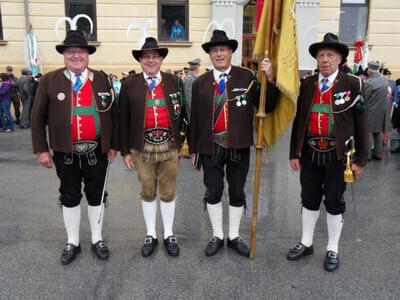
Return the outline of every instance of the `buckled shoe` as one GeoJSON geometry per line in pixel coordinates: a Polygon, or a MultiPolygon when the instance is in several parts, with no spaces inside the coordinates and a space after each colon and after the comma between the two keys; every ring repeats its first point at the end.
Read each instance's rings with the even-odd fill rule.
{"type": "Polygon", "coordinates": [[[243,239],[244,238],[238,237],[232,240],[228,239],[227,238],[227,243],[228,247],[234,250],[240,255],[245,257],[249,257],[250,253],[250,251],[248,247],[245,243],[243,239]]]}
{"type": "Polygon", "coordinates": [[[215,255],[219,250],[221,248],[224,246],[224,240],[220,239],[217,237],[212,237],[209,241],[207,246],[205,250],[205,255],[209,257],[215,255]]]}
{"type": "Polygon", "coordinates": [[[172,235],[165,239],[164,240],[164,245],[169,255],[175,257],[179,256],[179,247],[177,243],[177,240],[175,236],[172,235]]]}
{"type": "Polygon", "coordinates": [[[99,259],[104,261],[108,259],[109,257],[109,250],[105,242],[100,240],[96,243],[91,245],[91,248],[92,250],[96,255],[99,259]]]}
{"type": "Polygon", "coordinates": [[[70,243],[66,243],[62,252],[61,257],[61,261],[62,265],[66,265],[69,264],[75,259],[76,255],[80,253],[81,252],[81,248],[80,245],[76,246],[70,243]]]}
{"type": "Polygon", "coordinates": [[[146,236],[145,241],[144,239],[144,244],[142,248],[142,256],[145,257],[151,256],[154,252],[155,249],[158,244],[158,239],[151,236],[146,236]]]}
{"type": "Polygon", "coordinates": [[[303,244],[301,243],[297,243],[294,248],[290,249],[287,255],[287,259],[291,261],[294,261],[299,259],[305,256],[313,254],[313,246],[307,247],[303,244]]]}
{"type": "Polygon", "coordinates": [[[326,271],[331,272],[335,271],[339,266],[339,254],[333,251],[327,251],[324,263],[324,268],[326,271]]]}

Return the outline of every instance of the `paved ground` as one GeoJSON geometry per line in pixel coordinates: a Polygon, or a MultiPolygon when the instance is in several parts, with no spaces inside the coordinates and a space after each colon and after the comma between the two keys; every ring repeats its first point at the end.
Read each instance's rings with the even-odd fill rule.
{"type": "MultiPolygon", "coordinates": [[[[58,181],[54,170],[48,170],[39,166],[31,152],[29,131],[18,130],[12,134],[0,133],[0,299],[375,299],[400,299],[400,247],[399,220],[400,213],[399,194],[400,154],[386,153],[385,161],[372,161],[367,167],[361,180],[354,185],[355,199],[351,199],[350,186],[346,192],[347,210],[340,247],[341,265],[337,273],[327,273],[322,267],[327,239],[325,213],[321,214],[314,240],[315,254],[299,262],[288,262],[285,257],[288,249],[299,240],[301,230],[298,174],[288,168],[288,135],[284,136],[270,155],[270,163],[262,168],[262,183],[255,260],[246,259],[225,248],[215,257],[205,258],[204,251],[210,232],[207,214],[203,212],[202,196],[204,191],[201,174],[191,168],[189,160],[184,161],[180,170],[175,229],[181,248],[180,258],[169,258],[161,245],[153,257],[144,260],[140,253],[145,231],[138,195],[139,187],[136,173],[125,170],[120,156],[111,168],[108,190],[110,194],[111,205],[105,212],[104,238],[108,241],[112,253],[109,262],[99,262],[90,251],[90,238],[85,204],[81,225],[82,253],[70,266],[60,266],[59,257],[66,237],[57,200],[58,181]]],[[[254,170],[253,164],[248,179],[247,190],[249,210],[242,222],[241,233],[249,241],[250,233],[254,170]]],[[[159,234],[161,237],[161,223],[158,219],[159,234]]]]}

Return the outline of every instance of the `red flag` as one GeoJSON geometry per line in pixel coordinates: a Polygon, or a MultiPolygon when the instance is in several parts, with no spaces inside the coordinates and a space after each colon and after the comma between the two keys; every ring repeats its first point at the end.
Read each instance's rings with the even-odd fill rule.
{"type": "Polygon", "coordinates": [[[256,31],[258,31],[258,29],[262,13],[263,6],[264,4],[264,0],[257,0],[256,15],[256,31]]]}

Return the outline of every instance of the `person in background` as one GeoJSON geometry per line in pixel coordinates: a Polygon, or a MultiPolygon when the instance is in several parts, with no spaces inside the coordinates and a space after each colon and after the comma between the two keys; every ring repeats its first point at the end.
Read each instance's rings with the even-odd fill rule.
{"type": "Polygon", "coordinates": [[[369,77],[365,85],[365,101],[368,107],[369,123],[370,136],[369,141],[369,150],[368,159],[382,160],[383,144],[383,132],[387,132],[387,124],[389,121],[387,117],[388,104],[388,82],[380,73],[380,64],[376,61],[370,61],[368,64],[368,73],[369,77]]]}
{"type": "Polygon", "coordinates": [[[12,86],[11,80],[10,82],[9,77],[6,73],[0,73],[0,116],[1,126],[2,124],[1,130],[8,133],[14,131],[14,121],[11,114],[10,109],[10,102],[11,102],[10,98],[12,86]]]}
{"type": "Polygon", "coordinates": [[[187,103],[187,110],[189,115],[190,115],[190,111],[192,95],[192,86],[196,79],[198,78],[200,69],[200,63],[201,61],[199,57],[188,62],[189,66],[187,74],[183,80],[183,82],[185,89],[185,95],[187,103]]]}
{"type": "Polygon", "coordinates": [[[112,81],[113,87],[115,94],[117,104],[118,102],[119,95],[120,93],[121,85],[121,81],[119,81],[117,75],[112,75],[112,81]]]}
{"type": "Polygon", "coordinates": [[[6,72],[12,85],[11,86],[11,96],[10,94],[12,105],[13,103],[15,118],[15,124],[19,126],[20,120],[20,107],[21,105],[20,100],[18,94],[18,88],[17,84],[18,78],[14,76],[13,71],[13,67],[11,66],[7,66],[6,68],[6,72]]]}
{"type": "Polygon", "coordinates": [[[185,30],[182,24],[181,25],[178,19],[177,19],[173,22],[175,23],[171,26],[170,39],[185,39],[185,30]]]}

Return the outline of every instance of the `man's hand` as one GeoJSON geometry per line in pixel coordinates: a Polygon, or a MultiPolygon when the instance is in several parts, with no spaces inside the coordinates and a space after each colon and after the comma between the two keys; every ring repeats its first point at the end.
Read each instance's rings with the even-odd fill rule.
{"type": "Polygon", "coordinates": [[[354,163],[352,163],[352,165],[351,169],[352,169],[355,181],[359,179],[358,178],[361,176],[363,169],[364,168],[354,163]]]}
{"type": "Polygon", "coordinates": [[[275,81],[273,69],[272,63],[269,58],[264,58],[261,64],[261,70],[266,74],[268,81],[272,82],[270,83],[275,83],[275,81]]]}
{"type": "Polygon", "coordinates": [[[292,169],[296,171],[300,169],[300,160],[298,159],[291,159],[290,161],[290,165],[292,168],[292,169]]]}
{"type": "Polygon", "coordinates": [[[125,165],[128,169],[134,169],[133,159],[131,154],[127,154],[123,156],[123,160],[125,165]]]}
{"type": "Polygon", "coordinates": [[[115,158],[117,154],[117,151],[113,149],[110,149],[108,153],[108,159],[110,163],[113,163],[115,158]]]}
{"type": "Polygon", "coordinates": [[[195,162],[196,158],[196,154],[192,154],[191,157],[191,162],[194,168],[195,167],[196,169],[195,162]]]}
{"type": "Polygon", "coordinates": [[[37,154],[37,157],[40,164],[44,167],[48,168],[52,168],[53,166],[53,162],[52,157],[50,153],[51,152],[41,152],[37,154]]]}

